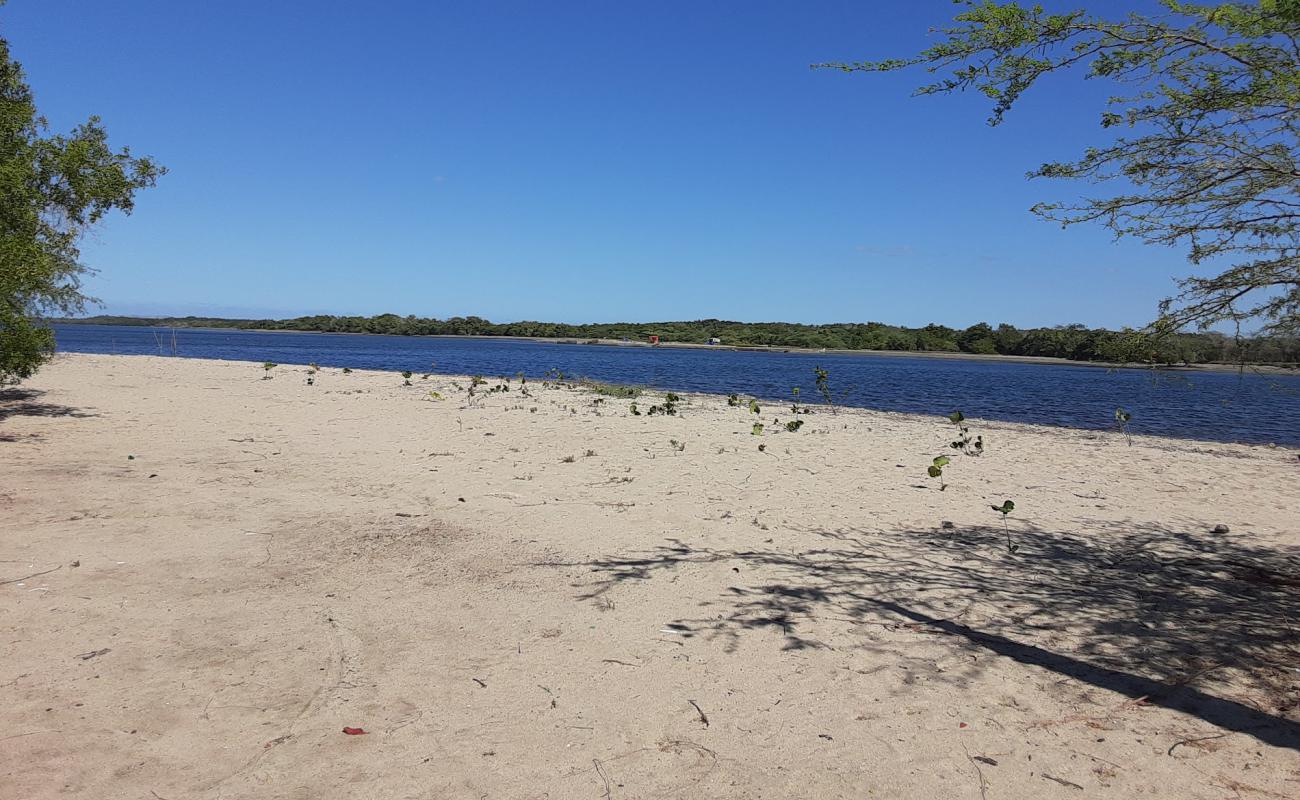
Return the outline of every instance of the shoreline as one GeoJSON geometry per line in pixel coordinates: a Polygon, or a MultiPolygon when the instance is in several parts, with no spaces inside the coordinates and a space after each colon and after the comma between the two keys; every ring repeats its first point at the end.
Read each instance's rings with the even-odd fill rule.
{"type": "Polygon", "coordinates": [[[916,351],[810,348],[770,345],[716,345],[682,342],[663,342],[652,344],[647,342],[606,339],[577,339],[570,337],[549,337],[447,334],[384,334],[368,332],[338,332],[295,329],[240,328],[232,327],[124,325],[58,320],[54,324],[173,330],[198,330],[218,332],[313,335],[368,336],[404,338],[513,341],[579,346],[622,347],[656,349],[695,349],[709,351],[755,352],[759,353],[840,356],[876,356],[886,358],[911,358],[998,363],[1036,364],[1107,369],[1133,369],[1178,372],[1228,372],[1247,371],[1283,375],[1300,375],[1300,367],[1271,364],[1239,364],[1217,363],[1177,365],[1160,365],[1133,363],[1082,361],[1056,357],[969,353],[950,351],[916,351]]]}
{"type": "MultiPolygon", "coordinates": [[[[585,384],[600,383],[631,386],[648,394],[673,394],[726,404],[728,395],[721,392],[700,391],[668,386],[637,384],[620,384],[597,380],[583,375],[567,375],[557,380],[534,376],[531,382],[535,384],[550,382],[578,391],[590,391],[585,384]]],[[[177,360],[214,365],[238,365],[255,375],[261,375],[263,362],[240,359],[220,359],[201,356],[138,354],[113,354],[70,352],[55,353],[54,362],[66,358],[152,359],[177,360]]],[[[1065,431],[1088,436],[1120,435],[1112,425],[1099,425],[1095,427],[1019,420],[973,414],[968,418],[986,426],[1015,426],[1046,431],[1065,431]]],[[[1155,433],[1131,433],[1134,438],[1139,436],[1155,441],[1249,448],[1260,448],[1300,452],[1300,444],[1279,443],[1275,441],[1252,441],[1217,439],[1194,436],[1174,436],[1155,433]]],[[[835,406],[839,413],[880,414],[933,424],[941,420],[947,425],[947,415],[940,410],[931,413],[896,410],[838,402],[835,406]]],[[[418,384],[436,381],[470,382],[473,375],[435,371],[428,374],[430,379],[411,378],[418,384]]],[[[384,376],[398,374],[392,371],[361,367],[349,368],[352,375],[384,376]]],[[[787,397],[752,395],[766,405],[783,408],[791,399],[787,397]]],[[[304,371],[308,363],[283,362],[276,365],[297,372],[304,371]]],[[[345,364],[322,364],[320,373],[341,372],[345,364]]],[[[828,408],[819,401],[804,403],[816,413],[825,414],[828,408]]],[[[302,331],[292,333],[313,334],[318,332],[302,331]]],[[[449,337],[454,338],[489,338],[485,337],[449,337]]]]}

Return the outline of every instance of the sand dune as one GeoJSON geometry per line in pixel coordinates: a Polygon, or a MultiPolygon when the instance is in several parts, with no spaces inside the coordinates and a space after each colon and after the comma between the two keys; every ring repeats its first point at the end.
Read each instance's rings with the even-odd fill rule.
{"type": "MultiPolygon", "coordinates": [[[[25,386],[0,393],[0,688],[0,796],[18,798],[856,798],[1293,797],[1300,795],[1300,499],[1296,451],[1068,430],[971,421],[988,445],[983,457],[953,456],[942,493],[924,469],[953,437],[946,419],[819,408],[792,434],[788,407],[762,409],[763,436],[753,435],[754,415],[715,396],[684,396],[677,416],[631,416],[628,401],[540,383],[468,398],[469,380],[326,370],[308,387],[304,369],[228,362],[142,357],[62,356],[25,386]],[[1007,523],[1014,554],[993,504],[1015,500],[1007,523]]],[[[650,392],[636,401],[643,412],[664,397],[650,392]]]]}

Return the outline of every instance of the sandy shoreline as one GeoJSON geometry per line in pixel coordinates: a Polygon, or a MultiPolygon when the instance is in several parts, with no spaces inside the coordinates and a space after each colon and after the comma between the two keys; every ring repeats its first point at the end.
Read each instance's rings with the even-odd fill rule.
{"type": "MultiPolygon", "coordinates": [[[[787,406],[763,405],[763,436],[752,435],[753,415],[714,396],[684,395],[678,416],[630,416],[628,401],[538,383],[468,399],[467,380],[438,375],[406,387],[395,373],[323,371],[309,387],[304,368],[279,366],[266,381],[258,364],[139,356],[62,355],[23,388],[0,390],[0,615],[5,731],[0,734],[0,796],[20,798],[752,798],[1291,797],[1300,792],[1300,533],[1295,450],[1141,437],[972,420],[988,447],[981,458],[954,456],[943,493],[924,469],[952,438],[946,420],[853,409],[812,414],[791,434],[787,406]],[[1014,555],[993,505],[1010,497],[1018,506],[1008,520],[1014,555]]],[[[641,412],[664,399],[654,391],[636,400],[641,412]]]]}

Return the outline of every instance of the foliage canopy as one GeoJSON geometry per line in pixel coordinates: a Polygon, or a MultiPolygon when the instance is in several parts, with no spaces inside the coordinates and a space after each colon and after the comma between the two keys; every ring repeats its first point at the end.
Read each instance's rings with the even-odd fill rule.
{"type": "Polygon", "coordinates": [[[1192,325],[1202,329],[1219,322],[1257,324],[1265,334],[1294,333],[1300,328],[1300,65],[1300,0],[1203,3],[1161,0],[1166,13],[1105,19],[1080,11],[1048,13],[1040,6],[988,0],[961,0],[966,9],[942,33],[946,39],[912,58],[817,65],[853,72],[889,72],[920,65],[940,78],[918,89],[917,94],[939,94],[975,89],[993,101],[990,123],[996,126],[1029,88],[1050,74],[1068,71],[1125,85],[1125,94],[1111,98],[1099,121],[1104,129],[1119,131],[1109,143],[1091,148],[1075,161],[1047,163],[1030,173],[1031,177],[1076,178],[1117,187],[1109,196],[1035,205],[1034,213],[1067,226],[1091,221],[1148,243],[1186,247],[1196,273],[1180,281],[1180,294],[1163,302],[1154,330],[1168,333],[1192,325]]]}
{"type": "Polygon", "coordinates": [[[78,242],[85,231],[112,209],[131,212],[135,190],[153,185],[164,170],[148,158],[134,158],[128,150],[112,151],[99,119],[93,116],[66,135],[49,135],[47,121],[39,116],[20,65],[10,57],[9,43],[0,37],[0,385],[29,377],[53,351],[53,333],[38,321],[51,312],[67,314],[80,312],[88,299],[81,293],[81,278],[88,270],[79,260],[78,242]]]}

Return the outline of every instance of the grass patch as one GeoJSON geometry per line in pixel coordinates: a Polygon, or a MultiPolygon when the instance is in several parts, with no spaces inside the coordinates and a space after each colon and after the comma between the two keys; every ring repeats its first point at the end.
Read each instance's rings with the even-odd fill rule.
{"type": "Polygon", "coordinates": [[[642,388],[634,386],[605,383],[583,379],[578,383],[581,387],[600,395],[617,398],[629,399],[639,397],[642,393],[642,388]]]}

